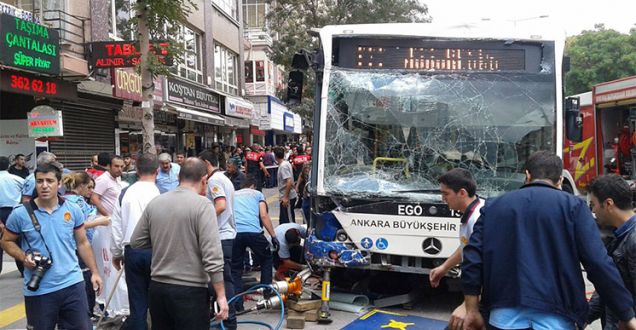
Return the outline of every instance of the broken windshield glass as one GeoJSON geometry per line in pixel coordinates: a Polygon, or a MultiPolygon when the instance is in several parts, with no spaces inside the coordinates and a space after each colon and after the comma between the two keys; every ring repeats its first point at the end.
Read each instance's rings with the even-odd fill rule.
{"type": "Polygon", "coordinates": [[[324,185],[326,192],[361,197],[367,195],[397,197],[405,194],[426,195],[438,188],[437,178],[451,168],[462,167],[471,171],[477,180],[480,196],[493,196],[519,187],[524,182],[523,167],[529,155],[538,150],[551,150],[555,118],[554,75],[548,72],[538,73],[489,73],[443,74],[406,73],[394,71],[374,72],[344,69],[333,69],[330,76],[327,111],[324,185]]]}

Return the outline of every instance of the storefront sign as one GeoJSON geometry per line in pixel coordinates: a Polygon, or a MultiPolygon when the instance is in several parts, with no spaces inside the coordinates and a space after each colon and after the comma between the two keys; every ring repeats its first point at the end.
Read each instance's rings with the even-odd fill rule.
{"type": "MultiPolygon", "coordinates": [[[[141,75],[137,74],[134,68],[119,68],[114,70],[113,81],[113,95],[122,99],[142,102],[142,83],[141,75]]],[[[154,81],[154,85],[153,98],[155,106],[163,106],[163,82],[161,77],[156,77],[154,81]]]]}
{"type": "Polygon", "coordinates": [[[56,110],[49,106],[44,105],[40,106],[37,106],[27,113],[28,129],[29,137],[35,138],[44,137],[58,137],[63,136],[62,112],[56,110]]]}
{"type": "Polygon", "coordinates": [[[219,95],[203,87],[171,77],[167,77],[167,101],[170,102],[200,109],[212,112],[218,113],[220,112],[219,105],[219,95]]]}
{"type": "Polygon", "coordinates": [[[294,115],[291,113],[284,113],[284,118],[283,116],[284,122],[284,130],[290,132],[294,132],[294,115]]]}
{"type": "Polygon", "coordinates": [[[0,3],[0,13],[4,13],[21,19],[26,21],[33,22],[39,24],[40,22],[39,18],[31,12],[12,6],[4,3],[0,3]]]}
{"type": "Polygon", "coordinates": [[[224,121],[200,115],[189,113],[182,112],[178,112],[178,117],[181,119],[193,121],[215,125],[219,126],[224,125],[224,121]]]}
{"type": "MultiPolygon", "coordinates": [[[[140,47],[138,41],[110,41],[106,42],[95,42],[89,43],[88,60],[90,68],[110,68],[133,67],[139,64],[141,59],[140,47]]],[[[168,49],[169,43],[164,41],[152,41],[150,44],[150,51],[155,53],[159,61],[167,66],[172,66],[173,62],[172,57],[168,56],[168,49]]]]}
{"type": "Polygon", "coordinates": [[[263,130],[259,130],[257,127],[252,126],[251,128],[250,126],[250,133],[253,135],[261,136],[265,136],[265,132],[263,130]]]}
{"type": "Polygon", "coordinates": [[[4,13],[0,14],[0,60],[4,65],[55,75],[59,75],[60,70],[59,49],[59,34],[56,30],[4,13]]]}
{"type": "Polygon", "coordinates": [[[253,104],[245,100],[240,99],[231,97],[225,97],[225,114],[228,116],[250,119],[252,118],[252,114],[254,110],[253,104]]]}
{"type": "Polygon", "coordinates": [[[228,126],[236,127],[241,128],[249,128],[250,125],[249,120],[245,119],[240,119],[227,116],[226,118],[225,116],[225,125],[228,126]]]}
{"type": "Polygon", "coordinates": [[[136,107],[128,105],[123,105],[122,110],[118,112],[117,117],[118,121],[129,122],[141,122],[143,118],[143,109],[139,107],[136,107]]]}
{"type": "Polygon", "coordinates": [[[8,92],[53,98],[59,98],[72,100],[77,98],[77,88],[73,83],[58,79],[40,76],[23,72],[5,70],[0,73],[0,90],[8,92]]]}

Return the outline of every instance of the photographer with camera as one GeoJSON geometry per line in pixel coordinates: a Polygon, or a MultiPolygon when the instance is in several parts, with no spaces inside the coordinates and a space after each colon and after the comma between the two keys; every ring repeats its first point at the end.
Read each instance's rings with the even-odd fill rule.
{"type": "Polygon", "coordinates": [[[28,327],[35,329],[52,329],[56,327],[67,329],[92,329],[82,275],[75,249],[92,273],[91,280],[94,290],[101,292],[102,281],[98,273],[94,256],[85,232],[83,212],[74,204],[68,203],[58,195],[62,174],[61,165],[54,163],[37,166],[35,173],[35,181],[36,195],[34,199],[16,208],[9,216],[1,243],[3,249],[10,255],[18,260],[23,260],[25,266],[24,285],[25,307],[28,327]],[[21,235],[21,247],[15,243],[21,235]]]}

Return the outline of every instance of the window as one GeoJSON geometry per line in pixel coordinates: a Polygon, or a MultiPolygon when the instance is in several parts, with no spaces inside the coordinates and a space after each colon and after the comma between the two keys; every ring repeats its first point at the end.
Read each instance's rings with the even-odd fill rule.
{"type": "Polygon", "coordinates": [[[133,7],[137,0],[110,0],[111,5],[111,9],[109,17],[109,34],[112,39],[121,40],[133,40],[133,34],[134,32],[131,27],[130,21],[133,16],[133,7]]]}
{"type": "Polygon", "coordinates": [[[262,29],[266,28],[266,18],[269,8],[265,0],[245,0],[243,6],[243,11],[244,23],[246,28],[258,29],[262,29]]]}
{"type": "Polygon", "coordinates": [[[264,61],[256,61],[256,81],[259,82],[264,82],[265,80],[265,68],[264,61]]]}
{"type": "Polygon", "coordinates": [[[234,19],[238,21],[238,15],[237,0],[212,0],[215,5],[221,9],[221,10],[234,19]]]}
{"type": "Polygon", "coordinates": [[[253,83],[254,70],[253,65],[253,61],[245,61],[245,65],[244,63],[245,69],[245,82],[248,83],[253,83]]]}
{"type": "Polygon", "coordinates": [[[174,67],[172,71],[179,76],[199,83],[203,83],[203,62],[202,35],[187,27],[182,25],[178,29],[176,41],[182,44],[185,50],[182,63],[177,63],[176,67],[174,67]]]}
{"type": "Polygon", "coordinates": [[[235,53],[220,45],[215,45],[214,61],[215,65],[215,89],[234,95],[238,95],[238,79],[237,75],[238,71],[238,57],[235,53]]]}

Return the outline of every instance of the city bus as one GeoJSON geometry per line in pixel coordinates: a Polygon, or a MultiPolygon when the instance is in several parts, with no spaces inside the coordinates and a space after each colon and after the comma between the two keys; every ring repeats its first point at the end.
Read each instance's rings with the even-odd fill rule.
{"type": "MultiPolygon", "coordinates": [[[[459,246],[460,213],[449,209],[442,200],[437,179],[449,169],[460,167],[470,170],[477,180],[479,198],[490,198],[518,188],[525,182],[524,165],[530,154],[539,150],[549,150],[561,155],[564,124],[563,75],[564,34],[532,24],[481,22],[454,26],[435,24],[381,24],[326,26],[314,32],[321,44],[318,50],[295,55],[294,63],[297,69],[312,68],[315,72],[315,107],[313,121],[313,149],[310,187],[311,203],[308,236],[305,242],[305,257],[310,264],[327,270],[336,267],[420,274],[427,274],[452,254],[459,246]]],[[[298,72],[291,72],[289,84],[298,92],[298,72]]],[[[564,171],[565,180],[573,187],[571,175],[564,171]]],[[[449,274],[457,278],[459,270],[449,274]]]]}

